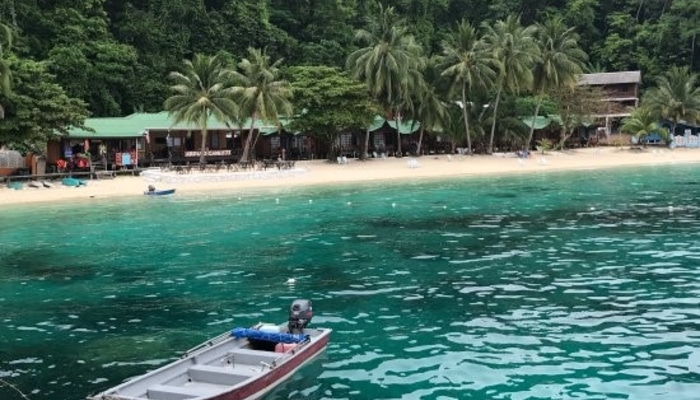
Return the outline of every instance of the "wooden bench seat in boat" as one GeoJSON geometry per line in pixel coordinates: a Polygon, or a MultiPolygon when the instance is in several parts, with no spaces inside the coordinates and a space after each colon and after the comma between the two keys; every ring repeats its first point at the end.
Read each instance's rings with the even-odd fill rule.
{"type": "Polygon", "coordinates": [[[226,354],[226,357],[231,360],[234,364],[239,363],[253,365],[259,365],[261,361],[268,363],[270,363],[278,359],[282,355],[278,353],[260,350],[256,350],[239,348],[233,350],[229,350],[226,354]]]}
{"type": "Polygon", "coordinates": [[[183,400],[216,394],[222,392],[223,386],[217,388],[212,385],[199,385],[185,386],[163,385],[155,385],[148,387],[147,393],[148,399],[161,400],[183,400]]]}
{"type": "Polygon", "coordinates": [[[256,374],[256,372],[249,368],[222,367],[205,365],[196,365],[188,368],[188,374],[193,381],[205,382],[220,385],[232,386],[245,380],[256,374]]]}

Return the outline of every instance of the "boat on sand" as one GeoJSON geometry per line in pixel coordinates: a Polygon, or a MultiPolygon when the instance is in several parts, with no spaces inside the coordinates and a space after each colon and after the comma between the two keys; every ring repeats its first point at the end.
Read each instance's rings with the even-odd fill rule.
{"type": "Polygon", "coordinates": [[[152,190],[144,191],[144,195],[153,196],[161,196],[170,195],[175,193],[176,189],[172,188],[174,189],[152,190]]]}
{"type": "Polygon", "coordinates": [[[300,368],[317,356],[326,348],[332,330],[307,327],[313,315],[311,302],[307,300],[295,300],[291,305],[287,323],[280,325],[260,323],[250,328],[237,328],[209,340],[184,353],[180,359],[140,376],[136,377],[103,392],[87,397],[88,400],[247,400],[258,399],[289,378],[300,368]]]}

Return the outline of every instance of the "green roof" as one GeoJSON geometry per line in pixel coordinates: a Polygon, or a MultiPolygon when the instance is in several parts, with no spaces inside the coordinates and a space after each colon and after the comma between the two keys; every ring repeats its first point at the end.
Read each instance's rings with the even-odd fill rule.
{"type": "Polygon", "coordinates": [[[534,129],[539,130],[544,128],[548,126],[553,121],[549,118],[544,116],[537,116],[536,118],[530,117],[521,117],[520,120],[526,125],[531,128],[533,127],[533,120],[534,122],[534,129]]]}
{"type": "MultiPolygon", "coordinates": [[[[108,138],[133,138],[142,137],[145,132],[151,130],[200,130],[197,125],[185,123],[174,124],[168,112],[160,112],[158,113],[135,113],[125,117],[91,118],[86,119],[85,126],[93,130],[74,128],[69,130],[68,137],[93,139],[108,138]]],[[[246,120],[240,128],[234,124],[225,124],[212,117],[208,121],[208,130],[214,130],[249,129],[251,125],[251,119],[246,120]]],[[[386,127],[396,131],[397,121],[377,116],[368,129],[374,131],[386,127]]],[[[270,135],[278,132],[279,126],[265,123],[261,120],[256,120],[254,126],[262,135],[270,135]]],[[[400,123],[398,129],[401,134],[410,134],[416,132],[420,127],[420,123],[406,120],[400,123]]],[[[291,121],[287,118],[280,118],[280,126],[286,126],[291,121]]],[[[298,132],[291,132],[297,135],[298,132]]]]}
{"type": "MultiPolygon", "coordinates": [[[[374,131],[378,130],[382,128],[386,125],[391,129],[396,130],[397,126],[397,120],[390,120],[380,116],[376,116],[374,120],[368,129],[370,131],[374,131]]],[[[420,129],[420,123],[416,121],[408,120],[402,120],[400,124],[398,124],[398,131],[402,134],[412,134],[420,129]]]]}
{"type": "MultiPolygon", "coordinates": [[[[174,124],[172,119],[167,112],[160,112],[158,113],[136,113],[125,117],[91,118],[86,119],[85,126],[91,128],[94,132],[83,129],[73,128],[69,130],[68,136],[72,138],[130,138],[141,137],[145,131],[152,130],[200,130],[197,125],[185,123],[174,124]]],[[[208,122],[208,129],[213,130],[221,130],[238,129],[238,127],[232,124],[230,126],[223,123],[211,116],[208,122]]],[[[260,120],[255,120],[254,127],[264,133],[270,131],[275,132],[278,127],[265,124],[260,120]]],[[[247,130],[251,125],[251,120],[249,119],[243,123],[242,128],[247,130]]]]}
{"type": "MultiPolygon", "coordinates": [[[[559,115],[552,115],[546,116],[538,116],[534,121],[534,129],[539,130],[547,127],[552,123],[557,123],[561,125],[562,121],[559,115]]],[[[531,128],[532,127],[533,117],[529,116],[530,117],[520,117],[520,120],[526,125],[531,128]]]]}

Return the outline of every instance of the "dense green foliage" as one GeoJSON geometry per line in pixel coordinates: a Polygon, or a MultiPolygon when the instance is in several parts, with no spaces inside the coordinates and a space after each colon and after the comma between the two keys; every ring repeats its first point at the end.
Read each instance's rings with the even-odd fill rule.
{"type": "Polygon", "coordinates": [[[329,147],[328,155],[332,160],[336,155],[332,148],[333,142],[342,130],[351,128],[360,129],[369,125],[379,110],[365,89],[363,85],[336,68],[320,66],[301,66],[292,68],[288,71],[294,95],[294,101],[297,106],[297,111],[290,129],[305,132],[314,132],[329,147]]]}
{"type": "MultiPolygon", "coordinates": [[[[38,62],[45,66],[46,84],[58,84],[67,97],[84,102],[92,116],[122,116],[137,111],[160,112],[169,93],[168,73],[181,69],[183,60],[193,58],[194,53],[213,54],[225,51],[237,61],[251,56],[247,49],[253,48],[273,60],[285,60],[279,67],[319,65],[344,68],[350,54],[351,72],[365,83],[386,112],[417,114],[410,91],[423,90],[426,83],[413,79],[427,64],[426,59],[459,49],[454,36],[459,23],[478,28],[473,34],[491,39],[491,46],[526,45],[507,42],[508,30],[526,30],[533,26],[547,27],[547,21],[560,21],[561,35],[568,37],[559,50],[565,53],[573,38],[588,57],[588,69],[598,71],[642,69],[645,84],[652,86],[671,66],[686,66],[691,72],[700,70],[699,32],[700,2],[693,0],[658,1],[632,0],[383,0],[382,4],[369,0],[3,0],[0,5],[0,83],[13,72],[7,68],[9,57],[15,57],[23,63],[38,62]],[[401,65],[406,71],[392,72],[391,63],[382,58],[382,43],[396,43],[389,57],[412,58],[411,65],[401,65]],[[391,27],[381,20],[391,9],[391,27]],[[8,47],[10,34],[15,39],[12,47],[8,47]],[[357,62],[360,56],[373,63],[357,62]]],[[[538,94],[535,108],[545,100],[538,87],[517,87],[526,81],[517,71],[522,65],[508,66],[508,53],[491,54],[501,62],[494,84],[488,89],[501,134],[504,129],[498,104],[504,96],[525,92],[538,94]]],[[[475,110],[462,110],[466,137],[480,134],[482,127],[470,128],[469,113],[487,124],[484,147],[492,148],[496,119],[475,110]]],[[[453,70],[451,83],[458,101],[477,95],[472,92],[461,94],[469,77],[453,70]]],[[[8,85],[2,85],[3,98],[0,104],[10,111],[8,85]]],[[[20,95],[31,95],[15,82],[20,95]]],[[[556,78],[544,77],[557,86],[561,84],[556,78]]],[[[7,119],[17,119],[20,115],[8,112],[7,119]]],[[[549,85],[535,76],[535,84],[549,85]]]]}
{"type": "Polygon", "coordinates": [[[20,149],[26,149],[57,135],[66,133],[69,126],[76,126],[80,127],[88,116],[86,106],[81,100],[68,96],[63,88],[55,82],[52,75],[48,73],[46,63],[25,59],[9,58],[8,64],[12,70],[13,84],[11,91],[0,95],[0,104],[5,104],[7,118],[0,119],[0,146],[9,143],[20,149]]]}

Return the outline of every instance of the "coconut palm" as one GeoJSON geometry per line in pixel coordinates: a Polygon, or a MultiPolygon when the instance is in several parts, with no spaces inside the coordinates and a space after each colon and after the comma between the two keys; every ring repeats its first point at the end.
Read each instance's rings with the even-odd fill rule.
{"type": "Polygon", "coordinates": [[[384,109],[386,114],[393,114],[397,122],[398,147],[397,154],[401,153],[401,144],[399,128],[403,111],[412,107],[411,100],[411,93],[415,91],[421,79],[421,71],[426,63],[422,55],[422,49],[409,32],[404,20],[399,17],[393,7],[384,7],[380,3],[378,13],[368,19],[368,30],[361,29],[356,32],[355,39],[366,46],[351,53],[346,60],[346,66],[352,76],[364,83],[371,94],[384,109]]]}
{"type": "Polygon", "coordinates": [[[524,89],[529,87],[532,81],[532,67],[535,61],[538,50],[534,38],[536,30],[534,26],[522,27],[519,18],[511,15],[504,20],[499,20],[494,25],[484,24],[485,33],[484,38],[485,47],[490,51],[496,63],[497,76],[496,81],[496,96],[493,108],[493,115],[487,152],[492,154],[499,105],[502,93],[504,89],[516,94],[524,89]]]}
{"type": "MultiPolygon", "coordinates": [[[[533,120],[536,120],[545,95],[549,92],[563,88],[571,88],[576,85],[588,58],[586,53],[581,48],[578,42],[578,37],[573,28],[568,28],[560,16],[551,16],[542,24],[537,25],[536,39],[539,50],[539,56],[533,68],[533,74],[532,91],[537,100],[533,120]]],[[[526,144],[526,149],[530,148],[535,127],[534,122],[531,127],[526,144]]]]}
{"type": "Polygon", "coordinates": [[[490,85],[496,76],[493,66],[494,60],[486,50],[474,27],[463,19],[455,29],[450,32],[447,38],[442,44],[444,58],[442,76],[451,78],[451,85],[450,92],[460,91],[462,115],[467,142],[468,152],[472,154],[472,147],[469,121],[470,103],[468,96],[469,92],[476,88],[490,85]]]}
{"type": "Polygon", "coordinates": [[[281,116],[290,116],[292,112],[292,90],[290,84],[285,80],[281,79],[281,72],[279,67],[283,60],[279,59],[273,62],[264,50],[248,48],[248,58],[243,59],[238,65],[239,70],[234,73],[236,84],[234,91],[239,99],[241,110],[241,115],[251,118],[250,130],[245,142],[241,161],[245,162],[252,158],[252,151],[255,147],[259,133],[255,134],[255,123],[257,119],[278,125],[281,116]]]}
{"type": "Polygon", "coordinates": [[[420,89],[416,94],[414,102],[415,108],[412,115],[414,120],[420,122],[420,130],[418,142],[416,146],[416,155],[420,155],[424,134],[426,130],[433,132],[437,129],[442,131],[446,125],[446,119],[449,115],[447,105],[437,93],[436,87],[429,83],[424,83],[420,89]]]}
{"type": "MultiPolygon", "coordinates": [[[[0,95],[6,95],[10,93],[11,89],[11,72],[9,63],[5,58],[5,51],[12,47],[13,37],[13,33],[11,28],[7,25],[0,23],[0,95]]],[[[4,118],[4,108],[2,104],[0,104],[0,119],[4,118]]]]}
{"type": "Polygon", "coordinates": [[[170,88],[175,94],[165,100],[164,107],[174,119],[173,125],[183,122],[198,126],[202,134],[200,163],[206,163],[206,157],[207,129],[210,116],[223,123],[238,112],[238,106],[233,98],[233,93],[228,83],[231,79],[231,72],[223,57],[196,54],[192,60],[185,60],[183,72],[172,71],[168,76],[174,83],[170,88]]]}
{"type": "Polygon", "coordinates": [[[669,131],[658,124],[658,121],[649,108],[641,107],[633,111],[630,117],[624,119],[621,129],[623,131],[629,133],[636,138],[639,143],[645,144],[649,135],[657,133],[661,136],[664,141],[668,141],[669,131]]]}
{"type": "Polygon", "coordinates": [[[697,81],[697,75],[693,73],[686,67],[672,67],[666,74],[657,80],[657,86],[648,91],[643,98],[642,104],[648,108],[655,116],[664,118],[672,122],[671,134],[674,134],[677,124],[682,121],[694,123],[700,120],[700,88],[697,81]]]}

